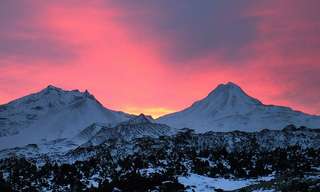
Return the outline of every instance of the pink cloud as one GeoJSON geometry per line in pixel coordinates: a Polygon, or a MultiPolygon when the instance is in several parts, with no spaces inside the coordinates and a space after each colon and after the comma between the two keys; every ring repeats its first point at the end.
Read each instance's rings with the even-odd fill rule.
{"type": "MultiPolygon", "coordinates": [[[[239,41],[234,50],[231,44],[224,46],[223,41],[219,41],[219,46],[202,47],[204,54],[194,54],[190,57],[185,57],[190,53],[181,53],[186,49],[180,48],[191,43],[196,44],[187,50],[192,50],[203,44],[203,39],[193,40],[182,43],[181,39],[176,40],[178,34],[184,31],[180,29],[174,32],[176,26],[171,26],[172,34],[167,31],[163,37],[154,25],[169,21],[156,19],[159,23],[144,22],[146,20],[126,20],[134,15],[158,17],[161,10],[156,12],[152,9],[133,11],[116,6],[106,6],[100,1],[81,4],[58,2],[42,2],[40,8],[35,11],[37,16],[27,19],[38,32],[23,33],[19,30],[12,33],[12,37],[19,36],[29,40],[41,36],[40,43],[46,40],[53,41],[55,46],[68,55],[61,60],[54,59],[55,55],[41,57],[21,55],[2,57],[0,61],[0,103],[4,103],[12,99],[40,89],[51,83],[67,89],[88,89],[108,107],[120,110],[131,109],[145,111],[152,111],[156,109],[163,111],[169,111],[181,109],[188,106],[194,101],[206,96],[217,84],[230,81],[237,83],[241,86],[251,95],[260,99],[267,104],[287,105],[311,113],[319,113],[320,101],[317,99],[320,95],[319,85],[320,79],[317,75],[320,71],[319,62],[320,40],[318,36],[320,16],[309,6],[316,7],[311,3],[301,3],[297,1],[282,1],[278,3],[274,1],[265,1],[242,8],[239,12],[241,20],[234,20],[240,26],[244,18],[254,22],[254,35],[245,41],[239,41]],[[184,54],[185,59],[168,59],[167,54],[184,54]],[[201,45],[196,45],[199,40],[201,45]]],[[[46,49],[45,53],[53,51],[45,48],[47,44],[41,44],[40,48],[46,49]]],[[[233,22],[233,16],[227,17],[228,25],[233,22]]],[[[210,43],[214,43],[215,38],[210,38],[210,43]]],[[[170,13],[171,18],[178,15],[170,13]]],[[[226,27],[225,32],[233,28],[226,27]]],[[[249,32],[241,28],[242,33],[249,32]]],[[[184,38],[191,34],[182,34],[184,38]]],[[[224,32],[223,24],[220,31],[224,32]]],[[[210,26],[209,32],[215,27],[210,26]]],[[[242,36],[247,38],[249,34],[242,36]]]]}

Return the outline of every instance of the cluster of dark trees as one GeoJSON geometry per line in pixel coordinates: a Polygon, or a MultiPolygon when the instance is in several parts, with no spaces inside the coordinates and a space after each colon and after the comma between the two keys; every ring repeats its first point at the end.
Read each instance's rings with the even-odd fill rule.
{"type": "Polygon", "coordinates": [[[174,171],[169,169],[161,173],[154,173],[148,176],[142,175],[139,171],[141,165],[134,163],[142,163],[137,159],[130,161],[126,159],[119,161],[119,167],[122,167],[117,171],[113,170],[113,172],[103,173],[100,174],[98,179],[94,181],[98,183],[98,187],[91,185],[88,180],[93,173],[96,172],[101,165],[97,164],[99,161],[94,158],[87,161],[78,161],[73,164],[62,164],[62,165],[47,163],[39,168],[38,169],[34,163],[22,158],[23,159],[8,159],[1,162],[0,183],[0,191],[41,191],[45,190],[60,191],[143,191],[151,190],[168,191],[184,191],[184,186],[178,183],[176,175],[174,175],[174,171]],[[5,179],[4,175],[4,171],[7,175],[5,179]],[[109,175],[104,177],[101,175],[109,175]]]}
{"type": "Polygon", "coordinates": [[[228,152],[224,149],[216,150],[203,150],[198,152],[189,148],[182,149],[179,151],[172,151],[168,154],[161,150],[155,151],[149,155],[134,154],[115,161],[109,154],[102,157],[94,157],[84,161],[77,161],[72,164],[60,164],[48,162],[41,166],[37,167],[35,163],[22,158],[13,158],[1,161],[0,186],[0,191],[34,191],[40,191],[44,189],[50,189],[54,191],[112,191],[116,189],[123,191],[145,191],[149,190],[172,191],[184,190],[184,186],[178,183],[177,178],[178,175],[186,175],[188,171],[211,177],[238,177],[243,178],[263,176],[275,172],[279,174],[290,174],[303,177],[304,173],[312,171],[312,166],[319,163],[320,151],[312,149],[303,150],[298,147],[294,146],[286,149],[279,149],[269,152],[252,153],[236,152],[228,152]],[[162,167],[161,171],[145,175],[140,170],[150,167],[162,167]],[[94,181],[100,184],[97,186],[89,186],[89,178],[98,174],[98,178],[94,181]]]}
{"type": "Polygon", "coordinates": [[[317,165],[320,161],[320,150],[306,149],[304,150],[297,146],[291,146],[285,149],[281,148],[278,148],[272,151],[264,152],[227,152],[224,148],[218,151],[206,150],[202,151],[193,159],[193,163],[192,171],[202,175],[207,175],[211,177],[217,177],[221,176],[226,177],[250,178],[268,175],[272,173],[285,174],[304,175],[304,173],[312,171],[312,165],[317,165]],[[214,162],[214,166],[210,165],[214,162]]]}

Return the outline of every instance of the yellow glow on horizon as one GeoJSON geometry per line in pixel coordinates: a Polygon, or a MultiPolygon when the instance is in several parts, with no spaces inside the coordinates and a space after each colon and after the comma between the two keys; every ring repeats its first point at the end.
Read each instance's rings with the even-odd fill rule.
{"type": "Polygon", "coordinates": [[[176,110],[164,108],[158,107],[160,108],[143,108],[129,107],[122,110],[125,111],[127,113],[131,114],[138,115],[142,113],[146,115],[150,115],[155,119],[166,114],[168,114],[176,111],[176,110]]]}

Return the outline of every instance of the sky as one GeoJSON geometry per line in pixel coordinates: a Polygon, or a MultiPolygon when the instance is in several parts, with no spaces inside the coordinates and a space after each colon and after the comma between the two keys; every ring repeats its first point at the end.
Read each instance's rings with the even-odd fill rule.
{"type": "Polygon", "coordinates": [[[144,113],[158,116],[188,107],[195,101],[204,97],[220,83],[233,82],[239,85],[250,95],[267,104],[290,106],[294,109],[313,114],[320,114],[320,11],[320,0],[302,0],[241,0],[237,1],[207,0],[198,1],[194,0],[177,1],[165,0],[158,1],[142,0],[57,0],[53,1],[33,0],[0,0],[0,105],[43,88],[50,84],[66,89],[87,89],[108,108],[134,113],[144,113]]]}

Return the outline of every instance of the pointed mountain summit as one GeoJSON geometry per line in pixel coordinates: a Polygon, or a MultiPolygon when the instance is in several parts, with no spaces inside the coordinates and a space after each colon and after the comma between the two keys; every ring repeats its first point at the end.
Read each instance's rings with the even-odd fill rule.
{"type": "Polygon", "coordinates": [[[207,112],[214,113],[225,111],[229,111],[231,110],[238,113],[242,113],[247,112],[247,110],[253,108],[251,107],[256,107],[263,104],[260,101],[254,98],[249,96],[237,85],[233,83],[230,82],[226,84],[221,84],[216,87],[213,91],[209,93],[207,97],[202,100],[195,103],[194,103],[193,107],[194,109],[198,109],[201,113],[207,112]]]}
{"type": "Polygon", "coordinates": [[[29,95],[0,106],[0,138],[1,148],[18,146],[31,143],[37,143],[54,139],[69,138],[74,136],[82,130],[92,124],[97,122],[111,125],[115,125],[123,121],[127,121],[131,116],[122,112],[114,111],[106,108],[100,103],[88,91],[82,92],[77,90],[67,91],[57,87],[50,85],[43,89],[39,92],[29,95]]]}
{"type": "Polygon", "coordinates": [[[248,95],[236,84],[230,82],[228,83],[219,85],[203,99],[194,103],[189,107],[181,111],[163,116],[157,119],[157,122],[166,124],[175,128],[185,128],[185,127],[194,129],[198,132],[215,131],[223,131],[223,132],[236,130],[247,131],[258,131],[265,128],[272,129],[280,129],[290,124],[294,124],[297,126],[305,126],[313,128],[320,127],[320,117],[306,114],[301,112],[295,111],[287,107],[269,105],[265,105],[258,100],[248,95]]]}
{"type": "Polygon", "coordinates": [[[154,120],[151,116],[147,116],[143,114],[139,114],[141,115],[135,116],[133,117],[126,122],[123,123],[130,124],[146,124],[154,122],[154,120]]]}
{"type": "MultiPolygon", "coordinates": [[[[225,101],[227,102],[231,102],[228,104],[233,104],[237,102],[236,98],[237,99],[242,101],[240,102],[246,102],[247,104],[258,105],[262,104],[260,101],[248,95],[237,85],[231,82],[226,83],[228,84],[222,84],[218,85],[212,92],[211,91],[207,97],[208,100],[212,99],[216,99],[219,97],[227,100],[225,101]]],[[[210,101],[213,102],[213,101],[214,100],[210,101]]]]}

